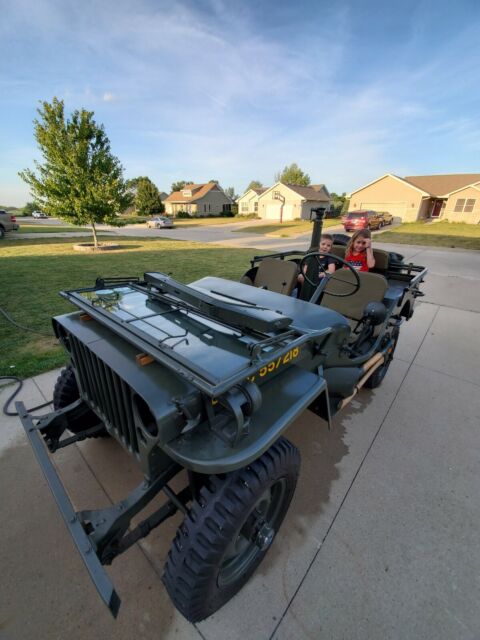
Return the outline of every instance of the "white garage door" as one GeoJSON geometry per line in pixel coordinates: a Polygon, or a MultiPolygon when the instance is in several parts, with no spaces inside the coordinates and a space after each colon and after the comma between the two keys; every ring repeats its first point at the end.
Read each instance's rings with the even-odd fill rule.
{"type": "Polygon", "coordinates": [[[362,202],[360,208],[361,209],[365,209],[379,211],[384,211],[388,212],[395,217],[399,217],[402,219],[404,219],[406,212],[406,202],[362,202]]]}
{"type": "Polygon", "coordinates": [[[268,204],[266,205],[265,216],[266,219],[272,219],[279,220],[280,218],[280,203],[274,203],[272,204],[268,204]]]}

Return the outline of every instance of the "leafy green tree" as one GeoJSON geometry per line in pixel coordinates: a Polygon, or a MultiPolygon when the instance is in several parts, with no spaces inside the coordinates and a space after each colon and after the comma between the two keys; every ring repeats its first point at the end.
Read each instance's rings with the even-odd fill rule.
{"type": "Polygon", "coordinates": [[[233,187],[229,187],[224,190],[224,192],[225,194],[234,201],[239,197],[237,193],[236,195],[235,188],[233,187]]]}
{"type": "Polygon", "coordinates": [[[263,184],[260,181],[256,180],[252,180],[247,187],[246,191],[250,190],[251,189],[258,189],[263,188],[263,184]]]}
{"type": "Polygon", "coordinates": [[[142,215],[146,215],[162,213],[164,210],[164,206],[161,200],[159,191],[155,184],[147,177],[139,178],[136,186],[135,201],[135,207],[137,212],[142,215]]]}
{"type": "Polygon", "coordinates": [[[98,247],[96,225],[101,223],[118,224],[116,213],[125,210],[131,203],[131,195],[123,178],[123,168],[119,161],[110,151],[110,143],[102,125],[98,125],[93,118],[93,112],[83,110],[75,110],[69,119],[65,117],[63,101],[54,97],[51,103],[44,101],[37,111],[40,117],[34,121],[34,134],[43,158],[42,162],[35,161],[36,172],[29,169],[19,172],[22,179],[30,186],[31,194],[47,214],[58,217],[76,225],[91,224],[95,249],[98,247]]]}
{"type": "Polygon", "coordinates": [[[303,186],[309,186],[311,182],[309,176],[300,169],[296,163],[292,163],[291,165],[284,167],[283,171],[276,173],[274,177],[275,182],[281,182],[285,184],[289,184],[303,186]]]}
{"type": "Polygon", "coordinates": [[[30,201],[32,202],[26,202],[28,203],[24,206],[22,211],[23,215],[30,215],[34,212],[38,210],[41,210],[41,205],[34,201],[30,201]]]}
{"type": "Polygon", "coordinates": [[[345,207],[345,203],[348,210],[348,200],[347,195],[344,190],[341,196],[333,190],[330,194],[332,201],[331,206],[331,210],[334,216],[338,216],[343,213],[345,207]]]}
{"type": "Polygon", "coordinates": [[[192,181],[188,180],[189,181],[179,181],[172,183],[171,187],[171,191],[174,192],[183,190],[187,184],[192,184],[192,181]]]}

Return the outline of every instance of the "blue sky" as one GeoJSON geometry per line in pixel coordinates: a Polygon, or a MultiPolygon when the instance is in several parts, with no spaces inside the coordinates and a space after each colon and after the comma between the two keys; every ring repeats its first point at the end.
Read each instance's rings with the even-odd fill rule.
{"type": "Polygon", "coordinates": [[[266,2],[210,0],[191,2],[136,1],[0,0],[0,204],[23,205],[29,198],[28,189],[16,174],[38,158],[32,123],[39,100],[63,99],[68,113],[80,107],[95,111],[96,122],[103,123],[115,154],[122,162],[127,178],[147,174],[161,190],[169,191],[172,181],[188,179],[199,182],[217,178],[223,187],[233,186],[240,194],[252,178],[271,185],[274,173],[294,161],[316,182],[324,182],[331,191],[347,192],[389,171],[399,175],[480,172],[480,5],[473,1],[410,1],[266,2]]]}

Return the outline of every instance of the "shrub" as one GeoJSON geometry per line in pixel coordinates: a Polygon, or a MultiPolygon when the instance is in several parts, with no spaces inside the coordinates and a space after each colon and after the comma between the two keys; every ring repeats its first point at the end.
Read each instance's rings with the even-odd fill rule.
{"type": "Polygon", "coordinates": [[[183,219],[192,217],[191,214],[186,211],[179,211],[178,213],[177,211],[176,217],[180,219],[183,218],[183,219]]]}

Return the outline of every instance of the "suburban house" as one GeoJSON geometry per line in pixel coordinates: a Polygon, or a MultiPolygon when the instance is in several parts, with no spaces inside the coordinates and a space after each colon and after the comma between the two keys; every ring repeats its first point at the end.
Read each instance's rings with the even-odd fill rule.
{"type": "Polygon", "coordinates": [[[165,210],[166,213],[174,216],[181,211],[186,212],[192,215],[200,216],[217,215],[231,211],[232,199],[228,197],[217,183],[213,182],[203,184],[188,184],[180,191],[173,192],[164,200],[165,210]]]}
{"type": "Polygon", "coordinates": [[[457,174],[399,177],[392,174],[385,175],[349,194],[349,211],[364,209],[370,209],[380,211],[386,211],[406,222],[412,222],[420,219],[431,218],[440,218],[458,222],[466,222],[476,224],[480,222],[480,174],[457,174]]]}
{"type": "MultiPolygon", "coordinates": [[[[278,182],[258,195],[257,204],[252,194],[254,212],[261,218],[285,221],[297,219],[310,219],[311,208],[322,207],[329,209],[331,200],[330,195],[324,184],[305,187],[278,182]]],[[[244,199],[249,203],[248,190],[239,200],[239,214],[252,212],[243,210],[244,199]]]]}
{"type": "Polygon", "coordinates": [[[242,215],[253,214],[258,214],[258,203],[260,195],[264,193],[268,189],[265,187],[260,188],[256,188],[248,189],[241,197],[237,199],[238,207],[238,213],[242,215]]]}

